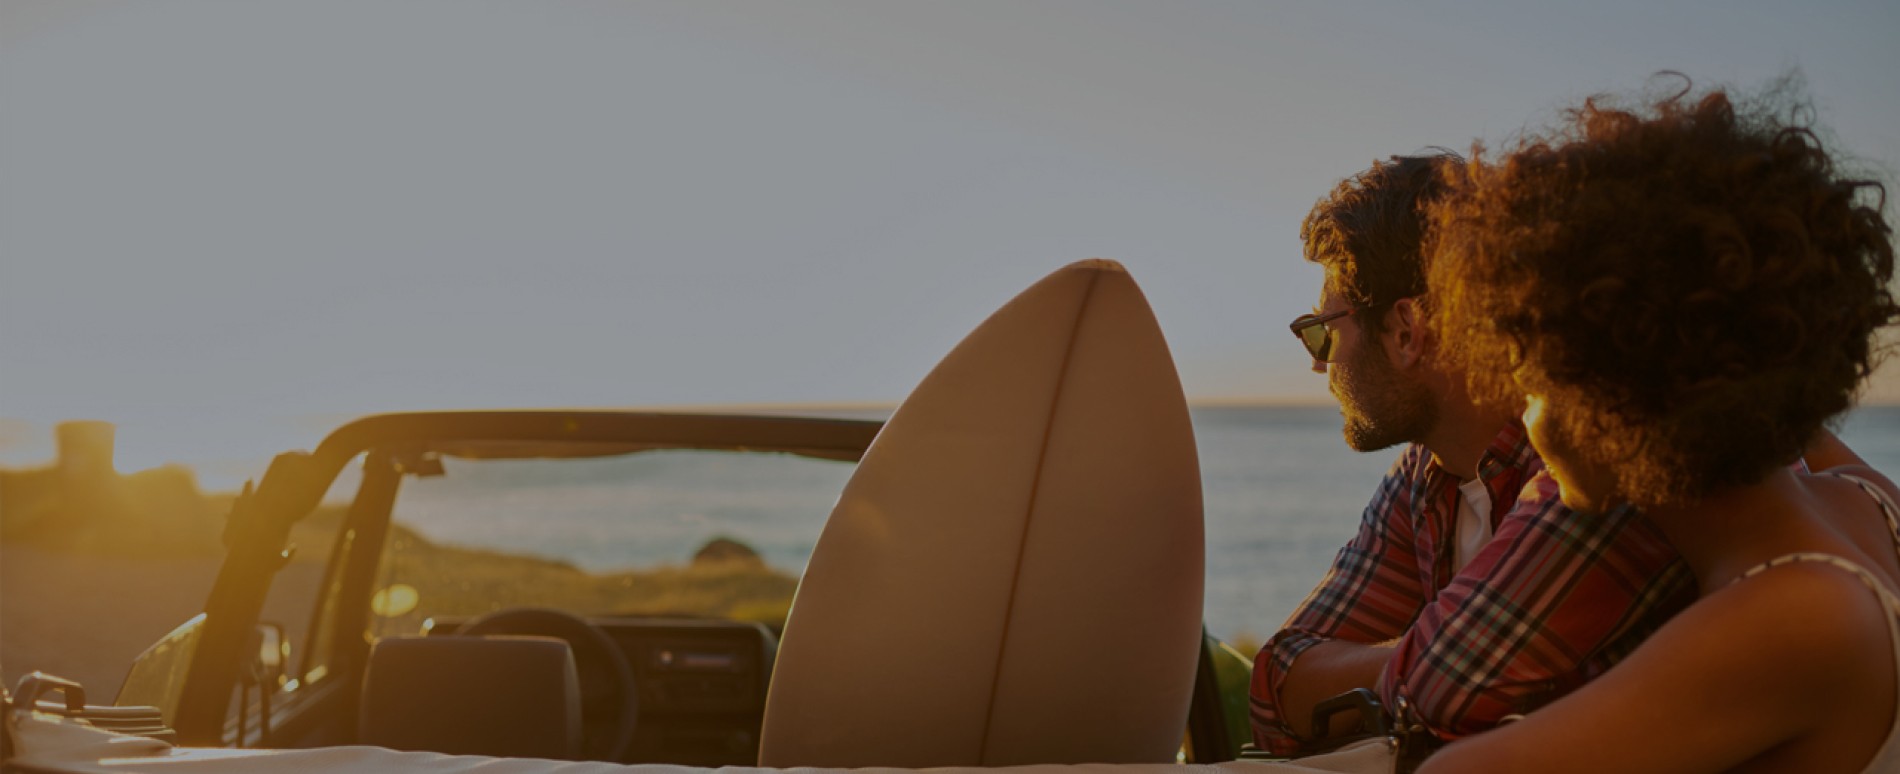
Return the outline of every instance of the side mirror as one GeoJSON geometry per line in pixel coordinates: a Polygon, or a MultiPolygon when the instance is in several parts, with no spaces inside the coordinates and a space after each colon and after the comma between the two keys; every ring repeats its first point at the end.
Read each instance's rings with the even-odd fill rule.
{"type": "Polygon", "coordinates": [[[250,705],[247,697],[251,686],[257,686],[260,711],[259,737],[256,741],[258,746],[268,746],[272,727],[272,695],[286,685],[285,676],[289,653],[289,641],[284,629],[279,623],[261,622],[252,630],[245,662],[239,678],[239,690],[237,698],[237,746],[244,747],[250,742],[247,730],[250,705]]]}
{"type": "Polygon", "coordinates": [[[283,684],[289,658],[289,640],[281,624],[264,622],[257,625],[251,639],[250,661],[246,671],[253,682],[268,691],[275,691],[283,684]]]}

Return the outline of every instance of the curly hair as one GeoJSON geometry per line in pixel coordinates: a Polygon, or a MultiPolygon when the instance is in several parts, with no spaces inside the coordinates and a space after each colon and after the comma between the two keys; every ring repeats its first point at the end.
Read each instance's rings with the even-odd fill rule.
{"type": "Polygon", "coordinates": [[[1496,405],[1520,405],[1525,393],[1543,394],[1584,459],[1613,473],[1617,496],[1640,506],[1699,499],[1715,491],[1752,482],[1798,458],[1827,420],[1846,410],[1881,354],[1873,334],[1900,317],[1890,285],[1895,262],[1882,185],[1845,175],[1806,120],[1813,110],[1780,87],[1739,105],[1720,89],[1695,97],[1687,86],[1672,96],[1633,106],[1599,95],[1566,112],[1557,129],[1521,139],[1492,164],[1479,147],[1449,193],[1430,208],[1429,314],[1444,354],[1466,371],[1475,398],[1496,405]]]}
{"type": "MultiPolygon", "coordinates": [[[[1403,298],[1417,296],[1426,290],[1421,247],[1425,230],[1424,205],[1445,192],[1442,174],[1457,170],[1462,160],[1456,153],[1442,150],[1429,155],[1394,156],[1340,182],[1327,196],[1317,201],[1300,226],[1305,259],[1326,268],[1331,290],[1357,308],[1381,308],[1403,298]]],[[[1383,331],[1383,315],[1366,315],[1360,323],[1374,333],[1383,331]]]]}

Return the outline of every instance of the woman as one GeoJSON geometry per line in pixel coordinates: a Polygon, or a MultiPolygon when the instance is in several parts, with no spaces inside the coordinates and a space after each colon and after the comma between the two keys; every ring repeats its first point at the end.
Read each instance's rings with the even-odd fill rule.
{"type": "Polygon", "coordinates": [[[1848,179],[1798,117],[1810,113],[1777,92],[1743,106],[1719,90],[1693,99],[1686,91],[1646,106],[1624,108],[1598,98],[1569,113],[1560,130],[1523,141],[1493,164],[1478,159],[1435,212],[1430,280],[1434,332],[1451,354],[1466,361],[1476,394],[1521,408],[1531,437],[1579,518],[1621,501],[1638,504],[1675,544],[1700,584],[1701,599],[1600,679],[1515,723],[1451,745],[1428,762],[1425,772],[1491,771],[1900,771],[1900,559],[1900,490],[1874,470],[1849,465],[1807,474],[1792,466],[1809,442],[1830,445],[1823,423],[1845,411],[1875,362],[1877,329],[1900,318],[1892,293],[1893,251],[1879,185],[1848,179]]]}

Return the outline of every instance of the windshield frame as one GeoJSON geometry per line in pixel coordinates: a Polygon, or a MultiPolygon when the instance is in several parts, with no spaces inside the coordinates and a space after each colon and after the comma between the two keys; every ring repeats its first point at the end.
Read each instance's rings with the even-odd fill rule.
{"type": "MultiPolygon", "coordinates": [[[[325,574],[342,573],[347,594],[368,589],[376,566],[362,557],[378,555],[391,518],[396,476],[385,476],[403,465],[424,465],[432,454],[480,448],[479,457],[494,458],[493,449],[511,449],[522,458],[547,458],[549,449],[593,444],[603,454],[666,448],[780,452],[831,460],[858,461],[882,428],[882,420],[763,415],[654,412],[533,410],[519,411],[430,412],[374,415],[351,422],[330,433],[312,453],[293,452],[279,455],[254,491],[249,488],[234,504],[226,529],[227,554],[206,604],[203,633],[180,697],[176,727],[182,744],[217,745],[224,742],[229,698],[238,678],[251,629],[256,626],[268,588],[283,560],[291,526],[310,514],[349,461],[365,453],[365,478],[344,527],[356,533],[350,550],[339,554],[325,574]]],[[[347,634],[333,631],[342,643],[347,634]]]]}

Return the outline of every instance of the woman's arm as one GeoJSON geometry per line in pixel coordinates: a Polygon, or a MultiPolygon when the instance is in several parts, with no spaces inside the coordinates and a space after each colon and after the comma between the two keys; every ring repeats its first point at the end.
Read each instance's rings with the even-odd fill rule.
{"type": "Polygon", "coordinates": [[[1420,774],[1463,772],[1690,772],[1727,770],[1838,718],[1839,699],[1867,690],[1867,674],[1891,674],[1892,659],[1883,606],[1854,576],[1825,565],[1798,564],[1779,568],[1707,597],[1673,620],[1621,664],[1587,686],[1516,723],[1457,742],[1427,761],[1420,774]]]}

